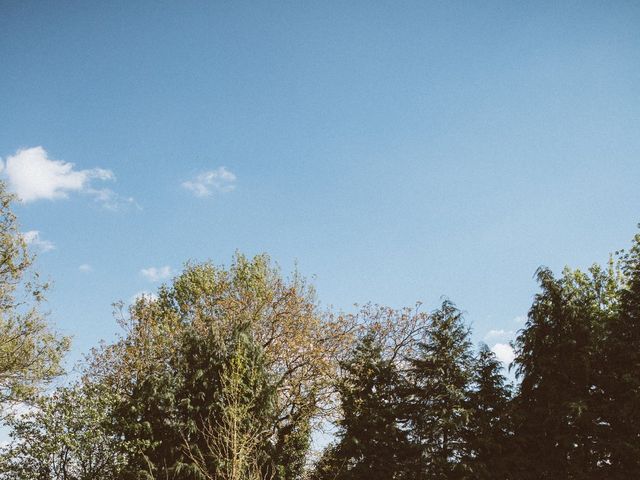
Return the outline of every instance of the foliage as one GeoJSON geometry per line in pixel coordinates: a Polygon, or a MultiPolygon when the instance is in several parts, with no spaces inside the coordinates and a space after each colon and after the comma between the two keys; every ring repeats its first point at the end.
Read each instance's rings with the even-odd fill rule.
{"type": "Polygon", "coordinates": [[[209,413],[206,417],[196,418],[195,435],[184,436],[183,446],[194,470],[203,478],[210,480],[260,480],[273,477],[273,472],[268,457],[268,441],[272,432],[274,397],[275,392],[264,366],[261,350],[245,327],[241,327],[233,336],[230,351],[221,373],[217,410],[209,413]]]}
{"type": "Polygon", "coordinates": [[[411,427],[412,439],[416,453],[413,469],[417,478],[458,478],[462,476],[462,459],[465,454],[464,432],[468,422],[470,413],[466,400],[471,378],[472,355],[468,328],[464,325],[461,313],[450,302],[445,301],[439,309],[432,313],[425,337],[418,345],[417,355],[411,359],[409,378],[411,385],[407,391],[407,414],[411,427]]]}
{"type": "Polygon", "coordinates": [[[511,390],[503,374],[503,366],[486,344],[482,344],[473,365],[472,388],[468,394],[468,405],[470,416],[465,435],[466,451],[466,456],[463,460],[468,477],[479,480],[486,479],[510,479],[513,468],[514,454],[512,447],[513,439],[512,429],[510,423],[510,412],[511,390]]]}
{"type": "Polygon", "coordinates": [[[342,418],[339,422],[338,441],[333,450],[335,460],[330,478],[361,480],[367,479],[380,480],[396,478],[396,473],[408,446],[406,433],[399,427],[397,419],[398,385],[400,379],[393,362],[383,358],[381,342],[369,333],[358,343],[350,358],[342,364],[343,374],[339,383],[339,390],[343,414],[342,418]]]}
{"type": "Polygon", "coordinates": [[[269,436],[274,462],[287,461],[287,465],[274,466],[276,474],[285,479],[301,469],[309,443],[312,419],[321,413],[320,407],[327,404],[337,366],[336,355],[350,339],[343,317],[323,317],[318,313],[312,289],[296,274],[286,281],[264,255],[250,260],[238,254],[229,270],[208,264],[190,264],[170,285],[161,288],[157,299],[142,298],[131,308],[129,318],[122,317],[125,334],[119,342],[102,348],[94,353],[88,376],[121,392],[123,400],[119,415],[126,438],[145,438],[149,446],[131,469],[137,471],[161,469],[176,475],[188,475],[190,461],[179,447],[184,433],[196,436],[194,419],[207,418],[220,398],[221,376],[230,339],[239,328],[244,329],[260,349],[265,369],[276,390],[269,436]]]}
{"type": "Polygon", "coordinates": [[[24,237],[20,232],[16,217],[11,208],[16,197],[7,193],[4,183],[0,182],[0,409],[11,402],[22,401],[36,393],[39,386],[49,381],[61,373],[60,360],[69,347],[69,339],[56,336],[50,329],[38,308],[48,285],[39,283],[37,274],[31,272],[33,257],[29,255],[24,237]]]}
{"type": "Polygon", "coordinates": [[[398,310],[369,303],[353,314],[320,313],[312,288],[297,274],[286,280],[265,254],[250,259],[238,254],[228,269],[207,263],[191,264],[155,297],[140,298],[127,313],[118,308],[124,333],[116,342],[93,351],[82,383],[34,398],[39,384],[55,376],[67,340],[53,336],[35,307],[25,308],[16,299],[20,288],[37,302],[43,290],[23,278],[32,262],[9,208],[11,197],[1,192],[4,259],[0,269],[0,401],[35,398],[33,408],[9,418],[13,440],[0,457],[0,479],[96,480],[275,480],[572,479],[623,479],[640,477],[640,234],[628,252],[616,252],[605,269],[595,264],[586,272],[566,268],[558,278],[547,268],[537,270],[538,288],[525,325],[514,341],[517,388],[507,383],[501,363],[485,344],[474,355],[468,328],[460,311],[448,300],[432,313],[420,312],[420,306],[398,310]],[[305,469],[314,431],[330,420],[336,428],[335,438],[310,470],[305,469]]]}
{"type": "Polygon", "coordinates": [[[640,473],[640,234],[636,234],[630,252],[621,252],[620,270],[623,277],[615,300],[618,306],[616,315],[612,316],[605,337],[604,357],[601,364],[601,387],[603,392],[602,399],[598,398],[603,414],[603,423],[608,426],[603,435],[598,436],[599,444],[604,445],[608,478],[620,479],[637,477],[640,473]]]}
{"type": "Polygon", "coordinates": [[[577,270],[565,269],[561,278],[556,279],[548,269],[540,269],[537,276],[542,290],[536,295],[525,327],[516,340],[516,371],[521,381],[514,407],[517,437],[523,452],[520,464],[522,478],[581,478],[598,477],[607,464],[608,455],[602,441],[608,435],[609,425],[602,411],[606,396],[603,382],[608,374],[603,356],[604,345],[610,339],[606,332],[619,310],[619,291],[621,276],[612,261],[606,271],[595,265],[587,274],[577,270]]]}
{"type": "Polygon", "coordinates": [[[0,458],[0,480],[34,479],[51,480],[105,480],[118,478],[120,472],[127,462],[129,453],[134,450],[134,445],[123,441],[113,430],[113,406],[115,398],[112,393],[98,385],[82,384],[71,387],[58,389],[50,396],[41,397],[26,412],[13,414],[10,419],[12,441],[0,458]]]}

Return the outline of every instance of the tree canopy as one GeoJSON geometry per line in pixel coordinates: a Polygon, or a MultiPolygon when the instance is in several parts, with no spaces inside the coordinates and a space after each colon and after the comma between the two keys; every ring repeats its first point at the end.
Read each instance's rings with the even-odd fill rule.
{"type": "Polygon", "coordinates": [[[12,198],[0,188],[0,240],[3,253],[0,274],[0,403],[30,399],[30,407],[7,417],[13,439],[0,453],[0,479],[82,480],[97,479],[249,480],[604,479],[628,479],[640,476],[640,235],[636,235],[629,251],[616,252],[605,267],[594,265],[586,271],[567,268],[558,277],[545,267],[537,271],[538,288],[524,325],[513,342],[515,361],[505,367],[486,344],[474,348],[464,315],[449,299],[430,312],[420,306],[398,309],[368,303],[352,314],[320,310],[313,287],[295,271],[286,278],[266,254],[250,258],[237,253],[228,267],[193,262],[154,295],[139,298],[129,307],[115,305],[122,332],[114,342],[96,347],[87,358],[81,378],[71,385],[40,393],[37,388],[60,372],[59,363],[68,341],[53,334],[37,308],[43,292],[36,279],[26,280],[32,261],[10,208],[12,198]],[[334,426],[333,440],[311,463],[313,438],[328,425],[334,426]],[[513,370],[515,384],[507,380],[507,367],[513,370]],[[19,292],[33,303],[17,300],[19,292]]]}

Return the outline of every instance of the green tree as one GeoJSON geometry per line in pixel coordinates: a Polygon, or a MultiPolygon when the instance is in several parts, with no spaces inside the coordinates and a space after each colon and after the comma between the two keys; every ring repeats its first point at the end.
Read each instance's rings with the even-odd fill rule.
{"type": "Polygon", "coordinates": [[[139,300],[121,320],[126,331],[121,340],[94,353],[89,376],[121,392],[122,408],[118,417],[128,438],[143,438],[148,442],[130,475],[156,469],[187,478],[197,478],[180,446],[183,435],[197,437],[197,419],[206,417],[219,401],[222,374],[230,339],[241,325],[260,348],[265,370],[275,385],[274,413],[269,439],[273,474],[287,480],[299,474],[305,461],[311,433],[311,422],[329,397],[331,382],[337,367],[336,356],[348,338],[340,318],[322,317],[317,311],[312,289],[297,275],[285,280],[264,255],[249,259],[238,255],[229,269],[215,267],[209,263],[189,265],[171,284],[160,289],[157,299],[145,298],[139,300]]]}
{"type": "Polygon", "coordinates": [[[464,460],[468,478],[480,480],[485,479],[494,479],[498,480],[511,478],[511,467],[513,456],[510,446],[513,440],[510,425],[510,418],[509,414],[511,391],[502,372],[502,365],[487,345],[482,343],[473,367],[472,387],[468,397],[468,406],[470,413],[470,419],[465,436],[467,454],[464,460]]]}
{"type": "Polygon", "coordinates": [[[367,334],[357,345],[351,356],[342,363],[343,374],[338,386],[342,412],[342,417],[338,424],[338,442],[329,449],[324,461],[318,465],[315,475],[320,478],[363,480],[384,480],[400,478],[402,466],[408,445],[406,432],[400,428],[397,415],[399,375],[393,362],[383,358],[383,348],[379,338],[372,334],[367,334]]]}
{"type": "Polygon", "coordinates": [[[605,438],[599,437],[606,446],[606,469],[608,478],[616,479],[637,478],[640,474],[640,234],[636,234],[630,251],[621,255],[621,270],[624,276],[619,289],[619,305],[618,314],[611,319],[606,337],[604,364],[606,370],[603,382],[605,397],[603,404],[605,409],[605,424],[611,426],[605,438]]]}
{"type": "Polygon", "coordinates": [[[431,314],[430,321],[423,340],[418,344],[417,355],[411,358],[409,376],[411,387],[407,389],[405,404],[408,408],[407,417],[410,421],[414,455],[413,462],[414,479],[442,479],[461,478],[464,473],[463,459],[466,453],[466,444],[463,438],[470,414],[467,402],[467,395],[471,379],[472,365],[472,355],[468,329],[464,324],[461,312],[446,300],[440,308],[431,314]]]}
{"type": "Polygon", "coordinates": [[[303,478],[307,461],[307,455],[311,445],[312,423],[312,411],[299,411],[287,424],[277,430],[275,445],[271,453],[272,462],[275,467],[274,476],[274,480],[295,480],[303,478]]]}
{"type": "Polygon", "coordinates": [[[260,480],[264,478],[272,478],[273,467],[269,457],[269,440],[273,431],[275,389],[264,367],[264,360],[261,350],[246,327],[241,327],[233,335],[227,357],[221,373],[217,404],[204,416],[197,416],[193,419],[195,426],[188,435],[183,435],[183,447],[194,471],[200,476],[208,480],[260,480]]]}
{"type": "Polygon", "coordinates": [[[537,275],[541,290],[536,296],[529,312],[527,323],[516,340],[516,372],[521,381],[515,403],[515,429],[522,453],[519,463],[522,469],[520,473],[521,478],[600,478],[609,461],[605,440],[609,433],[610,425],[604,417],[603,407],[606,403],[605,380],[610,374],[610,365],[605,362],[603,352],[609,326],[618,314],[621,274],[611,261],[608,270],[595,265],[586,273],[576,270],[565,269],[562,276],[556,279],[548,269],[540,268],[537,275]]]}
{"type": "Polygon", "coordinates": [[[0,181],[0,409],[9,402],[24,400],[35,393],[40,385],[49,381],[61,373],[60,360],[69,347],[69,339],[56,336],[50,329],[38,308],[43,299],[43,295],[46,285],[39,282],[38,277],[31,269],[33,258],[28,252],[25,240],[19,229],[16,217],[12,211],[12,207],[15,197],[7,193],[4,183],[0,181]]]}
{"type": "Polygon", "coordinates": [[[9,422],[12,440],[0,457],[0,480],[38,479],[43,480],[114,480],[120,477],[120,473],[127,462],[134,445],[124,441],[115,433],[112,425],[113,415],[112,407],[115,399],[112,393],[97,385],[80,384],[72,387],[57,389],[52,395],[39,398],[28,411],[10,416],[9,422]]]}

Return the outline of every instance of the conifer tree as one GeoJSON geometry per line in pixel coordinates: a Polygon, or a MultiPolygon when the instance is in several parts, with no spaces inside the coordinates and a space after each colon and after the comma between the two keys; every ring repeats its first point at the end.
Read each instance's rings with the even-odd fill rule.
{"type": "Polygon", "coordinates": [[[445,301],[439,309],[432,313],[431,322],[426,331],[425,338],[419,343],[417,356],[411,359],[409,378],[413,386],[408,389],[405,404],[409,407],[408,416],[410,421],[413,444],[413,478],[418,479],[462,478],[464,471],[462,460],[465,456],[466,445],[463,438],[470,414],[466,399],[471,379],[472,356],[468,330],[463,321],[461,313],[452,303],[445,301]]]}
{"type": "Polygon", "coordinates": [[[609,426],[603,416],[604,382],[609,373],[603,354],[603,342],[608,323],[617,315],[618,302],[618,276],[612,264],[608,271],[594,265],[587,274],[577,270],[565,269],[561,278],[556,279],[548,269],[540,269],[537,276],[541,287],[530,310],[527,323],[516,340],[516,372],[521,381],[518,394],[514,403],[517,440],[522,449],[520,478],[599,478],[608,463],[608,454],[603,449],[603,440],[608,434],[609,426]]]}
{"type": "Polygon", "coordinates": [[[341,364],[345,375],[338,384],[343,416],[339,423],[338,443],[330,449],[324,462],[318,470],[324,470],[322,478],[358,480],[387,480],[401,477],[399,471],[408,447],[406,433],[398,427],[397,412],[397,386],[399,379],[398,374],[392,362],[382,358],[382,347],[373,334],[367,334],[357,345],[351,357],[341,364]]]}
{"type": "Polygon", "coordinates": [[[269,442],[273,431],[275,399],[275,389],[265,368],[263,355],[259,346],[253,338],[248,325],[242,325],[233,333],[221,373],[219,389],[216,393],[216,402],[207,412],[190,416],[195,425],[190,435],[184,437],[184,446],[187,458],[190,462],[189,469],[195,473],[194,478],[200,477],[206,480],[260,480],[273,477],[273,472],[278,467],[271,464],[269,442]]]}
{"type": "Polygon", "coordinates": [[[636,234],[630,251],[622,256],[622,270],[625,278],[620,291],[620,303],[619,314],[611,321],[606,340],[606,348],[605,363],[607,371],[605,386],[606,398],[606,424],[611,427],[604,442],[608,446],[606,462],[608,478],[617,479],[636,478],[640,476],[640,234],[636,234]]]}
{"type": "Polygon", "coordinates": [[[508,479],[513,455],[510,443],[512,439],[509,422],[509,404],[511,396],[511,391],[502,372],[502,365],[487,345],[482,344],[474,364],[472,381],[473,387],[469,394],[468,407],[470,411],[470,420],[465,438],[467,454],[465,461],[468,478],[480,480],[485,479],[508,479]]]}

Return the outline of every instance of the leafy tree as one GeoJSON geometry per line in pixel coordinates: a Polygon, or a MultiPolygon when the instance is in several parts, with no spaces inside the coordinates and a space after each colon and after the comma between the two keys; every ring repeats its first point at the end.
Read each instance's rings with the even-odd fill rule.
{"type": "Polygon", "coordinates": [[[502,372],[502,365],[487,345],[482,344],[474,364],[472,381],[473,387],[469,393],[468,400],[468,406],[470,413],[470,419],[465,437],[467,456],[464,460],[468,477],[479,480],[486,479],[506,479],[511,478],[511,466],[513,459],[513,453],[510,447],[513,441],[510,425],[509,406],[510,408],[511,391],[502,372]]]}
{"type": "Polygon", "coordinates": [[[127,462],[129,453],[134,450],[134,445],[122,440],[112,429],[114,394],[97,385],[82,384],[67,388],[60,388],[50,396],[39,398],[31,408],[24,413],[11,415],[10,420],[12,442],[2,453],[0,460],[0,480],[40,479],[45,480],[116,480],[127,462]]]}
{"type": "Polygon", "coordinates": [[[312,289],[298,276],[286,281],[264,255],[250,260],[238,254],[229,270],[208,264],[189,265],[170,285],[161,288],[157,299],[142,298],[131,308],[129,317],[121,316],[125,334],[120,341],[95,352],[89,376],[119,391],[124,399],[120,416],[123,430],[133,438],[145,438],[149,445],[136,466],[137,471],[150,470],[149,465],[188,476],[188,463],[179,447],[183,433],[197,435],[192,432],[194,419],[207,416],[221,389],[221,374],[229,338],[242,325],[261,350],[265,369],[276,388],[271,436],[272,459],[275,463],[288,461],[274,470],[284,478],[291,478],[304,462],[311,432],[310,422],[330,396],[331,381],[337,368],[336,356],[348,339],[342,318],[322,317],[317,311],[312,289]]]}
{"type": "Polygon", "coordinates": [[[37,392],[38,386],[49,381],[61,373],[60,360],[69,347],[69,339],[56,336],[50,329],[38,308],[43,299],[43,295],[46,285],[39,282],[37,274],[32,274],[30,268],[33,262],[33,257],[29,255],[24,237],[20,232],[16,217],[11,208],[15,197],[7,193],[4,183],[0,182],[0,408],[13,401],[22,401],[37,392]]]}
{"type": "Polygon", "coordinates": [[[183,455],[181,451],[182,438],[181,431],[186,428],[183,418],[178,415],[178,407],[179,397],[175,396],[182,379],[176,375],[172,375],[169,369],[160,368],[158,372],[144,374],[129,392],[120,394],[114,409],[115,429],[128,441],[137,443],[138,448],[134,451],[122,473],[121,478],[130,479],[176,478],[175,468],[182,465],[183,455]]]}
{"type": "Polygon", "coordinates": [[[431,314],[429,326],[426,330],[424,339],[418,344],[417,355],[410,360],[409,379],[412,385],[407,391],[404,403],[408,408],[406,414],[410,422],[414,453],[412,478],[421,479],[461,478],[464,473],[463,463],[466,447],[464,436],[470,414],[467,402],[467,394],[471,378],[472,356],[468,329],[464,324],[461,313],[450,302],[445,301],[440,308],[431,314]]]}

